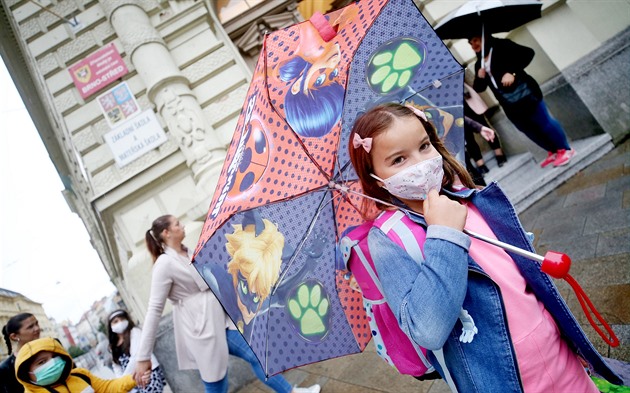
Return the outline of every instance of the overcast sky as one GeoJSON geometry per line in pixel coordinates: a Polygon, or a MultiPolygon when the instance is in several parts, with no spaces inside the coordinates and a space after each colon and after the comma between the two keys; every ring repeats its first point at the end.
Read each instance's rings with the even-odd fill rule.
{"type": "Polygon", "coordinates": [[[115,291],[96,252],[91,246],[87,232],[79,216],[71,212],[61,193],[63,186],[57,173],[4,64],[0,60],[0,287],[18,292],[35,301],[42,303],[48,316],[54,318],[59,322],[68,318],[75,324],[84,312],[88,310],[93,302],[115,291]]]}

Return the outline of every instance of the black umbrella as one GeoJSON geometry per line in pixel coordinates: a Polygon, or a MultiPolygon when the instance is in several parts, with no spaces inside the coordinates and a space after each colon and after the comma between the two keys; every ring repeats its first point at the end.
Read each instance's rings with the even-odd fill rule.
{"type": "Polygon", "coordinates": [[[434,28],[439,37],[443,39],[449,39],[468,38],[472,36],[497,33],[510,31],[541,16],[542,1],[537,0],[470,0],[444,17],[434,28]]]}

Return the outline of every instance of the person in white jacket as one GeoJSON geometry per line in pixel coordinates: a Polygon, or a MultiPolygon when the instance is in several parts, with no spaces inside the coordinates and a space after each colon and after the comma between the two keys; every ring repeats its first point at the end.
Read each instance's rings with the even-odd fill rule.
{"type": "MultiPolygon", "coordinates": [[[[108,330],[109,346],[112,353],[113,364],[112,365],[116,377],[120,377],[124,375],[133,375],[136,367],[138,350],[140,346],[142,330],[135,326],[127,311],[120,309],[111,313],[108,318],[108,330]]],[[[152,369],[150,377],[150,383],[143,388],[141,387],[134,388],[131,392],[138,393],[162,393],[166,382],[163,372],[155,356],[151,353],[151,361],[152,369]]]]}

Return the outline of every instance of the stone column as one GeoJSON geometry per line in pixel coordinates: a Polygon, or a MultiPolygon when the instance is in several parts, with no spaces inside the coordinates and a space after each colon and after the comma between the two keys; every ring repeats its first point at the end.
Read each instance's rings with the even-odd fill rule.
{"type": "Polygon", "coordinates": [[[121,41],[127,54],[147,88],[147,94],[151,102],[155,104],[160,114],[167,124],[170,133],[176,140],[187,161],[187,165],[191,168],[196,183],[209,195],[213,193],[226,153],[216,133],[204,115],[201,107],[190,87],[190,83],[181,72],[162,38],[137,0],[98,0],[121,41]]]}

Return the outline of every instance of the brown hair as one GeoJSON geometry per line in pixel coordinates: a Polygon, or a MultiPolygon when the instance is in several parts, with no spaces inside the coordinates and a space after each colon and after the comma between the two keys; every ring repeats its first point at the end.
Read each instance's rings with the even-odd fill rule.
{"type": "MultiPolygon", "coordinates": [[[[466,170],[446,148],[438,135],[434,126],[429,122],[419,117],[409,108],[403,105],[392,103],[377,105],[356,120],[349,140],[352,141],[355,133],[362,138],[374,138],[390,129],[395,118],[408,117],[414,117],[418,119],[426,131],[431,143],[443,158],[444,177],[442,183],[442,188],[451,189],[457,178],[465,186],[469,188],[475,188],[474,183],[466,170]]],[[[354,148],[351,141],[348,148],[351,161],[358,176],[364,193],[369,196],[385,202],[391,202],[393,197],[387,190],[378,185],[377,181],[369,175],[374,172],[371,155],[362,148],[354,148]]],[[[361,213],[365,219],[374,219],[374,206],[381,211],[387,206],[382,203],[376,202],[364,197],[361,208],[361,213]]]]}
{"type": "MultiPolygon", "coordinates": [[[[162,237],[162,233],[164,230],[169,228],[173,220],[177,218],[172,215],[163,215],[154,220],[150,229],[145,233],[145,242],[154,263],[158,257],[164,253],[163,243],[165,243],[162,237]]],[[[187,252],[188,250],[182,243],[182,250],[187,252]]]]}

